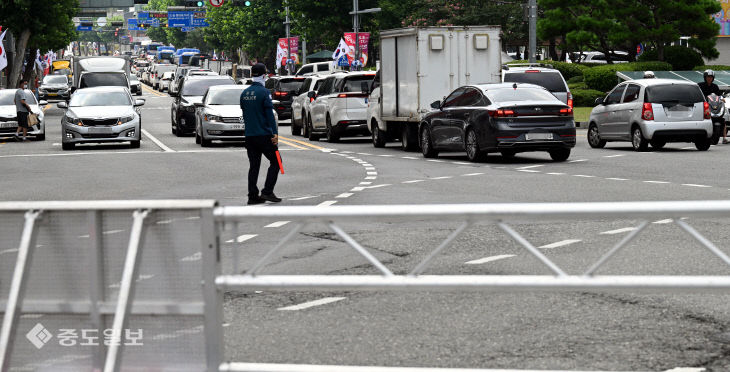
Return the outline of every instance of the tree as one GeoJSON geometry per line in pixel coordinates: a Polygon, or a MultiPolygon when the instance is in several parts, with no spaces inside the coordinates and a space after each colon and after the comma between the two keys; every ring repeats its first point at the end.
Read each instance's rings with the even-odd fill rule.
{"type": "MultiPolygon", "coordinates": [[[[77,35],[72,18],[76,15],[79,5],[78,0],[2,0],[0,4],[0,23],[15,36],[16,43],[13,58],[8,67],[10,71],[8,85],[12,87],[17,87],[22,69],[26,49],[55,50],[66,47],[72,40],[76,39],[77,35]]],[[[28,58],[32,66],[35,53],[31,52],[28,58]]]]}
{"type": "MultiPolygon", "coordinates": [[[[292,24],[292,35],[300,35],[306,38],[307,44],[318,49],[335,49],[344,33],[353,31],[353,16],[348,13],[353,10],[352,2],[337,0],[289,0],[292,24]]],[[[360,32],[369,32],[374,36],[378,35],[375,20],[379,13],[374,15],[360,15],[360,32]]],[[[361,9],[375,8],[379,5],[377,0],[362,0],[358,3],[361,9]]]]}

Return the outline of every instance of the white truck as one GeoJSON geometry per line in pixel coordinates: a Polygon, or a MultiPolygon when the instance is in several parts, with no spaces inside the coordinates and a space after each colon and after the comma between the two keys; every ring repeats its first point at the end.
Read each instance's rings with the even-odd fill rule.
{"type": "Polygon", "coordinates": [[[121,86],[130,89],[129,79],[131,75],[131,58],[128,56],[97,56],[95,57],[74,57],[73,67],[73,86],[72,90],[83,88],[101,86],[121,86]]]}
{"type": "Polygon", "coordinates": [[[418,150],[417,129],[422,116],[431,110],[431,103],[441,99],[460,86],[472,84],[497,83],[501,81],[501,57],[500,26],[452,26],[448,27],[421,27],[389,30],[381,32],[380,70],[370,89],[368,104],[368,121],[374,147],[384,147],[388,141],[401,140],[403,150],[418,150]]]}

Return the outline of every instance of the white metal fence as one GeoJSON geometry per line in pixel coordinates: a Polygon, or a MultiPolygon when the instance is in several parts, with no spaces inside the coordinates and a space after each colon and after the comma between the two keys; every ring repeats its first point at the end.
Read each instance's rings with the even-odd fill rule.
{"type": "Polygon", "coordinates": [[[597,271],[642,233],[653,218],[669,219],[729,268],[730,257],[688,223],[694,218],[730,218],[730,201],[521,204],[416,205],[305,207],[216,207],[214,201],[132,201],[128,202],[56,202],[0,203],[0,232],[6,244],[18,249],[0,250],[0,311],[4,311],[0,340],[0,371],[37,370],[41,367],[56,371],[102,370],[109,372],[137,368],[166,368],[171,370],[244,371],[413,371],[417,368],[359,367],[242,363],[228,362],[224,356],[223,295],[226,291],[277,290],[315,291],[326,290],[531,291],[640,290],[658,292],[677,290],[729,292],[730,275],[596,275],[597,271]],[[612,219],[644,220],[579,275],[571,275],[543,253],[511,226],[516,223],[612,219]],[[433,261],[469,228],[486,223],[492,223],[551,271],[552,275],[423,275],[433,261]],[[380,275],[260,275],[260,271],[307,226],[325,226],[377,269],[380,275]],[[351,222],[365,224],[379,222],[444,221],[461,224],[406,274],[395,274],[342,227],[351,222]],[[158,333],[145,337],[145,347],[138,349],[124,344],[94,345],[88,354],[71,356],[62,347],[49,351],[46,347],[35,349],[21,337],[37,323],[44,326],[64,322],[102,332],[108,328],[117,336],[129,327],[156,327],[158,333]],[[241,275],[222,275],[221,240],[226,225],[280,219],[292,222],[289,232],[241,275]],[[33,362],[42,352],[54,353],[43,366],[33,362]],[[152,270],[156,276],[144,278],[152,270]]]}

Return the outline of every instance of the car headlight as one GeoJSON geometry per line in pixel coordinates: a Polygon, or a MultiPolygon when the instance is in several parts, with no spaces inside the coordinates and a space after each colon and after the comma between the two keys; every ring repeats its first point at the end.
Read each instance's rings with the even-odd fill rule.
{"type": "Polygon", "coordinates": [[[221,122],[222,120],[222,118],[220,116],[207,114],[204,117],[205,121],[214,122],[221,122]]]}
{"type": "Polygon", "coordinates": [[[120,125],[131,121],[134,119],[134,115],[129,115],[131,116],[122,117],[118,119],[117,125],[120,125]]]}
{"type": "Polygon", "coordinates": [[[74,116],[67,112],[65,116],[64,115],[64,120],[68,123],[73,125],[77,125],[81,126],[83,125],[80,119],[79,118],[74,116]]]}
{"type": "Polygon", "coordinates": [[[191,106],[184,106],[184,109],[189,112],[195,112],[195,106],[193,105],[189,105],[191,106]]]}

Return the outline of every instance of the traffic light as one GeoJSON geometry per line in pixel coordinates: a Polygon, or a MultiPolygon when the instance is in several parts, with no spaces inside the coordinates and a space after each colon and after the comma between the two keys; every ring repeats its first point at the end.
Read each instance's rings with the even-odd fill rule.
{"type": "Polygon", "coordinates": [[[186,0],[185,2],[185,6],[188,7],[203,7],[205,6],[205,2],[201,0],[186,0]]]}
{"type": "Polygon", "coordinates": [[[147,5],[149,1],[150,0],[134,0],[134,4],[136,5],[140,4],[138,5],[147,5]]]}
{"type": "Polygon", "coordinates": [[[116,28],[115,31],[114,37],[115,35],[115,37],[118,36],[119,28],[116,28]]]}
{"type": "Polygon", "coordinates": [[[119,27],[124,25],[124,22],[122,21],[113,21],[109,24],[113,27],[119,27]]]}

